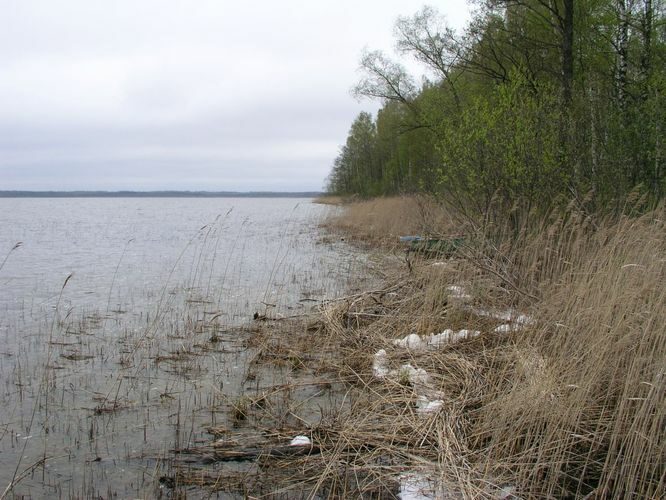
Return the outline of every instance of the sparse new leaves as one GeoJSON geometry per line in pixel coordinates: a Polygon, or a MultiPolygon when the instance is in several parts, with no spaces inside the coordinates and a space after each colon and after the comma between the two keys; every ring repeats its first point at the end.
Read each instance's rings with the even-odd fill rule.
{"type": "Polygon", "coordinates": [[[353,89],[353,94],[358,97],[378,98],[391,101],[397,101],[405,103],[412,101],[416,93],[416,88],[412,79],[401,65],[388,59],[381,51],[365,51],[361,57],[360,68],[365,75],[353,89]]]}

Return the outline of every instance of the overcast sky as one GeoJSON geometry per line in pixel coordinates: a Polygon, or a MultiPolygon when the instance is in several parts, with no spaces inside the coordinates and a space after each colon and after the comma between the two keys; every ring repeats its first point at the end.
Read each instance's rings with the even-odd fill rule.
{"type": "MultiPolygon", "coordinates": [[[[283,0],[279,1],[177,0],[0,0],[0,190],[264,190],[287,191],[320,190],[354,117],[362,110],[376,111],[377,103],[355,100],[348,91],[359,78],[358,61],[363,47],[393,51],[392,27],[396,17],[412,15],[425,4],[418,0],[283,0]]],[[[455,26],[463,26],[468,14],[465,0],[431,3],[455,26]]]]}

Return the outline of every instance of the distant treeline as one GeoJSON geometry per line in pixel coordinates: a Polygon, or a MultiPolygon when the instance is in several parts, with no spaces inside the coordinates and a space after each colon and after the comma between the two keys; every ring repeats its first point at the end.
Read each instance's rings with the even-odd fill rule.
{"type": "Polygon", "coordinates": [[[0,198],[20,198],[24,197],[51,198],[114,198],[119,197],[142,198],[150,197],[155,198],[227,198],[231,197],[236,198],[240,197],[253,198],[313,198],[321,196],[322,192],[218,192],[196,191],[80,191],[0,191],[0,198]]]}
{"type": "Polygon", "coordinates": [[[663,2],[652,0],[489,0],[475,3],[477,10],[462,34],[454,30],[431,8],[425,8],[411,17],[399,18],[394,26],[397,52],[415,59],[426,67],[430,77],[417,85],[403,67],[380,52],[366,52],[360,61],[364,76],[355,88],[356,95],[381,99],[383,105],[376,118],[364,112],[355,119],[327,180],[329,193],[368,196],[426,191],[483,217],[501,217],[508,214],[542,212],[575,201],[591,209],[618,210],[639,200],[646,207],[663,198],[666,187],[664,167],[665,147],[666,27],[663,2]]]}

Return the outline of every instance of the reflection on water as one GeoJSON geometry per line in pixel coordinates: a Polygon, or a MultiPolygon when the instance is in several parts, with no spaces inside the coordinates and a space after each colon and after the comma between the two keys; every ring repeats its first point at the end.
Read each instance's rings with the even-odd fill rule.
{"type": "Polygon", "coordinates": [[[316,225],[330,208],[295,199],[106,198],[102,199],[0,199],[0,263],[17,241],[23,244],[9,255],[0,275],[0,488],[19,478],[13,492],[35,496],[153,496],[160,460],[168,451],[201,439],[203,427],[225,417],[212,409],[226,404],[241,391],[248,355],[243,339],[254,313],[275,317],[302,314],[318,300],[343,292],[364,262],[343,242],[321,242],[316,225]]]}

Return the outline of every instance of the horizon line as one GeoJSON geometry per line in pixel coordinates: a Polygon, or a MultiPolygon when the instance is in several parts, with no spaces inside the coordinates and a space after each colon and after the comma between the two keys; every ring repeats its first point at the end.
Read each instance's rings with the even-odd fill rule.
{"type": "Polygon", "coordinates": [[[0,190],[0,198],[32,197],[315,197],[323,195],[324,191],[216,191],[194,190],[152,190],[146,191],[126,190],[6,190],[0,190]]]}

